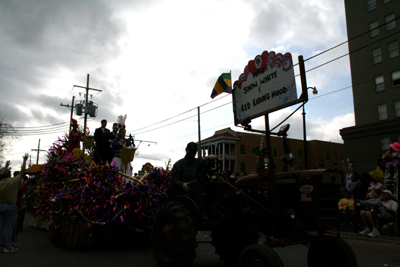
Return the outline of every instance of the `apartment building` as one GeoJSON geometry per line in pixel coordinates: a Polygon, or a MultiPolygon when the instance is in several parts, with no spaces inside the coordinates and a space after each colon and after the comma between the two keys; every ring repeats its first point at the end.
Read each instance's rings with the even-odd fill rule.
{"type": "Polygon", "coordinates": [[[400,31],[400,0],[345,0],[346,17],[350,58],[355,120],[355,126],[341,129],[340,133],[344,142],[344,153],[357,167],[358,172],[374,170],[378,157],[389,149],[389,141],[400,141],[400,58],[399,53],[400,31]]]}

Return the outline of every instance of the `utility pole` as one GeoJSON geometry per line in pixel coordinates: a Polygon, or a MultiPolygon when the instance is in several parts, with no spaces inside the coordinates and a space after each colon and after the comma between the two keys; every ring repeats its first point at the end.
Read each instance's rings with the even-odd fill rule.
{"type": "Polygon", "coordinates": [[[69,132],[71,132],[71,126],[72,128],[71,124],[73,116],[74,108],[75,96],[73,96],[71,106],[68,105],[70,104],[65,105],[61,103],[60,106],[63,106],[69,108],[71,107],[70,124],[69,132]]]}
{"type": "Polygon", "coordinates": [[[308,160],[307,141],[306,132],[305,109],[304,105],[308,100],[308,90],[306,76],[305,71],[305,67],[304,63],[303,56],[299,56],[299,64],[301,83],[303,92],[306,92],[307,96],[307,100],[303,102],[303,114],[302,112],[303,118],[303,132],[304,160],[304,169],[308,171],[308,160]]]}
{"type": "Polygon", "coordinates": [[[97,91],[102,92],[102,90],[91,88],[89,88],[89,80],[90,76],[91,75],[87,74],[87,83],[86,87],[75,85],[73,86],[76,87],[82,88],[86,89],[86,95],[85,108],[84,125],[84,131],[83,135],[86,135],[86,131],[88,108],[88,102],[89,90],[93,90],[97,91]]]}
{"type": "Polygon", "coordinates": [[[38,147],[37,149],[31,149],[31,151],[37,151],[37,159],[36,163],[38,166],[39,162],[39,152],[43,151],[43,152],[47,150],[40,150],[40,141],[41,141],[39,138],[38,147]]]}
{"type": "Polygon", "coordinates": [[[201,142],[201,138],[200,121],[200,107],[196,108],[198,109],[198,158],[201,159],[202,159],[202,153],[201,142]]]}

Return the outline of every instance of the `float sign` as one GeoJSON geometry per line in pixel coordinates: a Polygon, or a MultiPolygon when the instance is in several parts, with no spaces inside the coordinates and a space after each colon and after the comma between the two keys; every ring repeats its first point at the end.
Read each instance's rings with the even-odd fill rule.
{"type": "Polygon", "coordinates": [[[262,55],[256,56],[254,60],[249,61],[243,72],[235,82],[233,88],[233,108],[235,119],[235,126],[247,119],[252,119],[264,115],[268,113],[291,105],[297,101],[297,94],[291,53],[287,53],[283,55],[279,53],[263,51],[262,55]]]}

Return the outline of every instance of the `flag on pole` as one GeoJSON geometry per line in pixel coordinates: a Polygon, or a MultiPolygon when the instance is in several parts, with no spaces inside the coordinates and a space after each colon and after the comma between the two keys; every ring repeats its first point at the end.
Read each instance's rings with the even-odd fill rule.
{"type": "Polygon", "coordinates": [[[232,94],[231,76],[231,73],[224,73],[220,75],[213,89],[211,96],[212,99],[216,97],[218,95],[224,92],[232,94]]]}

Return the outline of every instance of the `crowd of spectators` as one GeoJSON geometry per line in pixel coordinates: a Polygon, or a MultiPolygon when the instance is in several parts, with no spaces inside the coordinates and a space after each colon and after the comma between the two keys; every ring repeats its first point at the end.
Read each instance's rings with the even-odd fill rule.
{"type": "Polygon", "coordinates": [[[338,202],[339,214],[339,218],[342,229],[354,231],[373,238],[379,236],[381,232],[386,230],[396,222],[398,215],[398,199],[396,199],[396,192],[389,190],[393,188],[397,191],[398,181],[398,167],[400,163],[400,144],[393,141],[390,145],[390,150],[386,153],[378,158],[376,169],[368,173],[363,171],[360,175],[356,170],[356,166],[347,159],[347,167],[343,161],[346,172],[344,188],[344,197],[338,202]],[[387,186],[391,183],[394,187],[387,186]]]}

